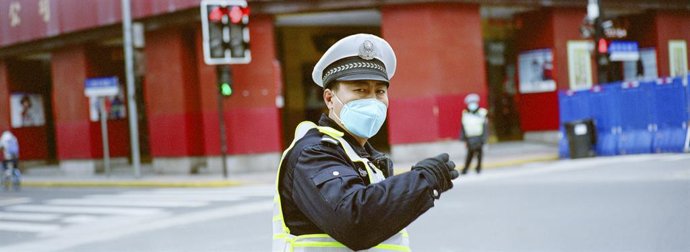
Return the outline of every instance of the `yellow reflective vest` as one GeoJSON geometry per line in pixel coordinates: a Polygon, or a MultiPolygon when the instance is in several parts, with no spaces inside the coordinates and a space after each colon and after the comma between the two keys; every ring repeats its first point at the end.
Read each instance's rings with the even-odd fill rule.
{"type": "MultiPolygon", "coordinates": [[[[276,189],[274,198],[273,221],[273,252],[294,252],[307,251],[340,252],[353,251],[347,247],[326,234],[291,235],[289,229],[285,223],[282,211],[280,195],[278,191],[279,181],[279,178],[276,179],[276,189]]],[[[294,147],[295,143],[303,137],[310,130],[316,128],[323,134],[327,135],[338,141],[345,151],[348,157],[354,162],[361,162],[364,166],[369,176],[370,183],[376,183],[385,179],[381,171],[365,158],[360,157],[343,137],[344,133],[330,127],[318,126],[312,122],[306,121],[299,124],[295,132],[295,137],[290,146],[283,152],[278,170],[278,177],[284,159],[288,152],[294,147]]],[[[364,251],[410,251],[408,233],[404,229],[395,235],[378,245],[364,251]]]]}
{"type": "Polygon", "coordinates": [[[488,111],[483,108],[479,108],[476,113],[469,112],[468,110],[463,110],[462,117],[462,126],[465,132],[467,138],[474,137],[482,136],[484,133],[484,126],[486,122],[487,118],[488,111]]]}

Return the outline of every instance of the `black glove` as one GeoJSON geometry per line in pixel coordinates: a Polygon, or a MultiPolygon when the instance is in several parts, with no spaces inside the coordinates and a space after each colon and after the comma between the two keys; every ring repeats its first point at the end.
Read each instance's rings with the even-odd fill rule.
{"type": "Polygon", "coordinates": [[[453,161],[449,161],[449,156],[446,152],[435,157],[425,159],[419,162],[412,167],[412,170],[422,172],[429,182],[434,185],[434,189],[435,191],[433,197],[437,199],[440,197],[440,193],[444,192],[452,188],[453,186],[452,180],[458,177],[459,173],[455,168],[455,164],[453,161]]]}

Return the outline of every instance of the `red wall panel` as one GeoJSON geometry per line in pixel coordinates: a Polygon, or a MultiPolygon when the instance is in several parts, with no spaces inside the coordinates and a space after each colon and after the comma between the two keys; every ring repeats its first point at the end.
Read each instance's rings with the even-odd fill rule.
{"type": "MultiPolygon", "coordinates": [[[[659,76],[669,76],[670,72],[669,59],[669,51],[668,44],[669,40],[686,40],[686,46],[690,46],[690,11],[685,10],[685,11],[680,10],[678,11],[656,11],[656,20],[657,52],[657,58],[658,72],[659,76]]],[[[686,58],[690,58],[690,50],[687,50],[686,58]]]]}
{"type": "Polygon", "coordinates": [[[46,159],[49,155],[46,140],[47,137],[45,127],[25,127],[21,128],[16,128],[11,130],[14,135],[16,136],[19,143],[20,149],[20,158],[23,160],[46,159]]]}
{"type": "Polygon", "coordinates": [[[225,116],[229,134],[228,145],[230,153],[243,154],[274,152],[279,152],[281,147],[280,136],[280,128],[275,126],[281,121],[278,115],[278,109],[274,107],[260,107],[262,108],[242,109],[231,109],[225,116]]]}
{"type": "Polygon", "coordinates": [[[559,127],[559,120],[558,97],[556,92],[545,92],[547,93],[526,94],[519,96],[518,102],[520,117],[521,115],[521,129],[524,131],[538,131],[557,130],[559,127]]]}
{"type": "Polygon", "coordinates": [[[169,28],[155,31],[147,34],[146,61],[147,67],[145,88],[151,152],[153,156],[186,156],[203,155],[203,138],[196,132],[201,128],[202,122],[199,114],[200,110],[198,89],[199,85],[196,73],[193,31],[182,28],[169,28]]]}
{"type": "Polygon", "coordinates": [[[6,61],[0,61],[0,131],[10,129],[10,111],[9,104],[10,106],[9,97],[9,90],[10,92],[8,74],[6,61]]]}
{"type": "Polygon", "coordinates": [[[394,48],[397,58],[397,67],[396,74],[391,81],[390,91],[389,126],[389,143],[394,144],[428,142],[457,137],[460,117],[464,95],[471,92],[486,94],[486,81],[479,9],[479,5],[463,4],[414,4],[412,5],[391,5],[382,8],[382,35],[394,48]]]}
{"type": "Polygon", "coordinates": [[[90,70],[87,58],[87,50],[82,46],[74,46],[61,49],[53,52],[52,56],[51,65],[53,84],[53,104],[55,119],[57,149],[58,159],[96,158],[96,153],[94,152],[96,145],[100,143],[100,138],[95,138],[92,125],[89,121],[88,99],[84,96],[83,89],[84,81],[87,77],[90,70]]]}
{"type": "Polygon", "coordinates": [[[423,142],[431,142],[437,140],[439,128],[438,121],[438,116],[434,111],[436,105],[436,101],[434,97],[420,97],[418,98],[407,98],[390,100],[388,113],[389,137],[392,144],[399,144],[423,142]]]}

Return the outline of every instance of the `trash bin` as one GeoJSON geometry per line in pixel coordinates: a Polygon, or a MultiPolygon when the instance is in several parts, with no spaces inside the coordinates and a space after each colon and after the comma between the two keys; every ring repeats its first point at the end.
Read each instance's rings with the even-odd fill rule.
{"type": "Polygon", "coordinates": [[[568,139],[569,154],[571,159],[580,158],[591,157],[595,156],[596,130],[592,119],[584,119],[586,120],[581,120],[566,122],[565,125],[566,134],[568,139]]]}

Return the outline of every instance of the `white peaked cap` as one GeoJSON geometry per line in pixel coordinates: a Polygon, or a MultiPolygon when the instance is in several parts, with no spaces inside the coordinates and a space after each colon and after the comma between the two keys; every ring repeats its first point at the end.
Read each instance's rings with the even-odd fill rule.
{"type": "Polygon", "coordinates": [[[465,103],[468,104],[474,102],[479,102],[480,98],[479,95],[475,93],[470,93],[472,94],[468,94],[465,98],[465,103]]]}
{"type": "MultiPolygon", "coordinates": [[[[387,83],[394,75],[396,68],[396,57],[394,52],[389,43],[377,36],[369,34],[355,34],[346,37],[338,41],[328,49],[316,64],[312,73],[312,80],[319,86],[324,87],[325,74],[331,74],[340,72],[341,75],[348,75],[347,71],[351,70],[352,67],[368,67],[374,70],[379,70],[387,76],[382,76],[387,83]],[[350,62],[349,64],[334,68],[328,68],[332,64],[341,60],[358,56],[359,62],[350,62]],[[381,68],[374,59],[379,61],[384,65],[381,68]],[[328,73],[324,73],[327,69],[328,73]]],[[[347,80],[356,80],[357,78],[351,79],[343,78],[347,80]]],[[[361,79],[369,79],[367,78],[358,78],[361,79]]]]}

